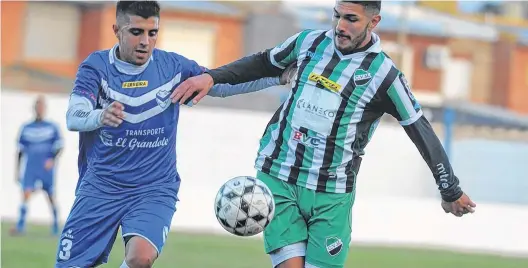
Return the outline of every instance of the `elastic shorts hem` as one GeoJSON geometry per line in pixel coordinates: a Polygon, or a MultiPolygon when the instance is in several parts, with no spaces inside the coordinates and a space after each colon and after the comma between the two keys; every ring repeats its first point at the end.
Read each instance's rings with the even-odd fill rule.
{"type": "Polygon", "coordinates": [[[306,241],[306,239],[301,239],[299,240],[285,241],[281,241],[278,243],[276,243],[276,246],[270,247],[267,245],[265,246],[265,250],[266,254],[269,254],[274,251],[282,248],[286,246],[306,241]]]}
{"type": "Polygon", "coordinates": [[[157,246],[148,238],[144,235],[137,233],[127,233],[122,235],[123,240],[127,237],[132,236],[130,237],[136,236],[140,237],[144,239],[152,245],[156,251],[158,256],[160,255],[160,252],[157,246]]]}
{"type": "Polygon", "coordinates": [[[345,264],[341,265],[337,265],[325,263],[320,262],[313,259],[308,256],[305,256],[305,263],[309,263],[310,265],[322,268],[343,268],[345,264]]]}

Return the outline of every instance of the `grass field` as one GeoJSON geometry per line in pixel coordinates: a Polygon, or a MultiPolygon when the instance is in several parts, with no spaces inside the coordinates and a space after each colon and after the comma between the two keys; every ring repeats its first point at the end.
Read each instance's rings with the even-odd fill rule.
{"type": "MultiPolygon", "coordinates": [[[[261,240],[203,234],[171,233],[162,254],[156,263],[155,267],[164,268],[270,268],[270,262],[268,258],[263,252],[263,246],[261,240]]],[[[440,251],[392,248],[353,246],[350,252],[348,261],[345,267],[364,268],[444,268],[450,266],[468,268],[528,268],[528,259],[505,258],[496,256],[463,254],[440,251]]],[[[57,242],[57,238],[49,236],[47,227],[37,226],[29,226],[26,236],[11,237],[8,231],[13,224],[2,222],[1,249],[1,268],[48,268],[53,267],[57,242]]],[[[124,254],[122,240],[117,239],[108,264],[100,267],[119,267],[123,259],[124,254]]]]}

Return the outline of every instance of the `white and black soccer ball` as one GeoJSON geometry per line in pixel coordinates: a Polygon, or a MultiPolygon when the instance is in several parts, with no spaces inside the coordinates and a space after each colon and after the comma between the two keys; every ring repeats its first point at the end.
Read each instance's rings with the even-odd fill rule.
{"type": "Polygon", "coordinates": [[[217,220],[226,231],[238,236],[252,236],[262,232],[273,218],[275,210],[275,205],[272,193],[268,187],[261,181],[253,177],[247,176],[240,176],[231,179],[222,185],[217,194],[215,200],[215,212],[217,220]]]}

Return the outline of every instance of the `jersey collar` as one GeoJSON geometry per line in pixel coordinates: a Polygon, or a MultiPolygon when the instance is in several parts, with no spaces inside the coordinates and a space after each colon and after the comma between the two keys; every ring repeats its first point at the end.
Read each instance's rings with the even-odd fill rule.
{"type": "Polygon", "coordinates": [[[332,40],[332,43],[335,51],[338,56],[342,59],[350,59],[359,56],[363,57],[365,54],[372,53],[380,53],[381,51],[381,41],[378,35],[374,33],[371,34],[373,44],[367,49],[364,51],[359,52],[346,55],[343,55],[335,46],[334,30],[332,29],[333,30],[328,30],[325,35],[332,40]]]}
{"type": "Polygon", "coordinates": [[[141,73],[146,69],[148,65],[153,59],[153,55],[151,55],[150,59],[144,64],[140,66],[134,65],[121,60],[117,57],[116,53],[117,47],[118,49],[118,44],[116,44],[110,51],[109,56],[109,60],[110,64],[114,65],[119,72],[130,75],[137,75],[141,73]]]}

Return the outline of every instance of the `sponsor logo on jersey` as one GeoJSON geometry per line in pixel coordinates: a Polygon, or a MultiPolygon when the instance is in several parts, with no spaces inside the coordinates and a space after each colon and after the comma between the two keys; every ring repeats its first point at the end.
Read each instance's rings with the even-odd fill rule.
{"type": "Polygon", "coordinates": [[[329,90],[333,92],[339,92],[341,89],[341,85],[321,75],[315,74],[316,73],[311,73],[308,78],[309,78],[310,81],[316,82],[316,84],[320,85],[329,90]]]}
{"type": "Polygon", "coordinates": [[[168,146],[167,145],[169,144],[169,139],[165,137],[159,138],[161,137],[158,137],[154,140],[140,140],[137,138],[130,138],[132,139],[124,138],[118,138],[115,144],[116,148],[117,147],[127,148],[132,151],[133,150],[142,148],[145,149],[149,149],[168,146]]]}
{"type": "Polygon", "coordinates": [[[342,240],[336,237],[327,237],[326,240],[325,244],[327,252],[332,256],[334,256],[338,255],[341,251],[343,247],[343,245],[342,240]]]}
{"type": "Polygon", "coordinates": [[[438,173],[440,174],[440,178],[441,186],[443,189],[447,189],[449,187],[448,180],[449,176],[450,178],[450,174],[447,172],[445,167],[443,163],[440,163],[436,165],[438,173]]]}
{"type": "Polygon", "coordinates": [[[307,58],[313,60],[318,61],[322,60],[322,56],[311,51],[308,51],[307,54],[307,58]]]}
{"type": "Polygon", "coordinates": [[[408,92],[411,92],[410,87],[408,81],[404,75],[402,74],[404,73],[400,73],[399,76],[400,81],[404,87],[408,92]]]}
{"type": "Polygon", "coordinates": [[[74,238],[73,234],[73,230],[71,228],[69,229],[64,233],[62,237],[65,238],[67,238],[73,240],[74,238]]]}
{"type": "Polygon", "coordinates": [[[328,109],[325,107],[321,107],[312,103],[311,102],[303,98],[298,100],[296,104],[297,108],[301,109],[308,113],[313,114],[326,119],[331,119],[335,118],[337,111],[332,109],[328,109]]]}
{"type": "Polygon", "coordinates": [[[102,143],[106,146],[118,147],[122,148],[126,148],[130,150],[143,149],[151,149],[160,147],[164,147],[169,145],[169,140],[167,137],[163,137],[165,132],[163,126],[162,128],[144,129],[139,129],[125,130],[125,136],[123,137],[115,138],[105,130],[101,130],[99,134],[102,143]]]}
{"type": "Polygon", "coordinates": [[[411,90],[411,88],[406,78],[403,73],[400,73],[399,76],[400,81],[404,88],[407,94],[413,103],[414,104],[413,108],[416,110],[422,109],[419,103],[417,101],[411,90]]]}
{"type": "Polygon", "coordinates": [[[372,75],[368,72],[362,69],[356,69],[353,75],[353,80],[356,86],[363,86],[367,84],[372,78],[372,75]]]}
{"type": "Polygon", "coordinates": [[[294,131],[293,136],[293,140],[303,144],[306,146],[313,148],[315,148],[319,146],[322,142],[318,137],[309,136],[306,134],[299,131],[294,131]]]}
{"type": "Polygon", "coordinates": [[[147,87],[148,85],[148,81],[144,80],[143,81],[125,82],[123,82],[122,87],[123,88],[140,88],[147,87]]]}

